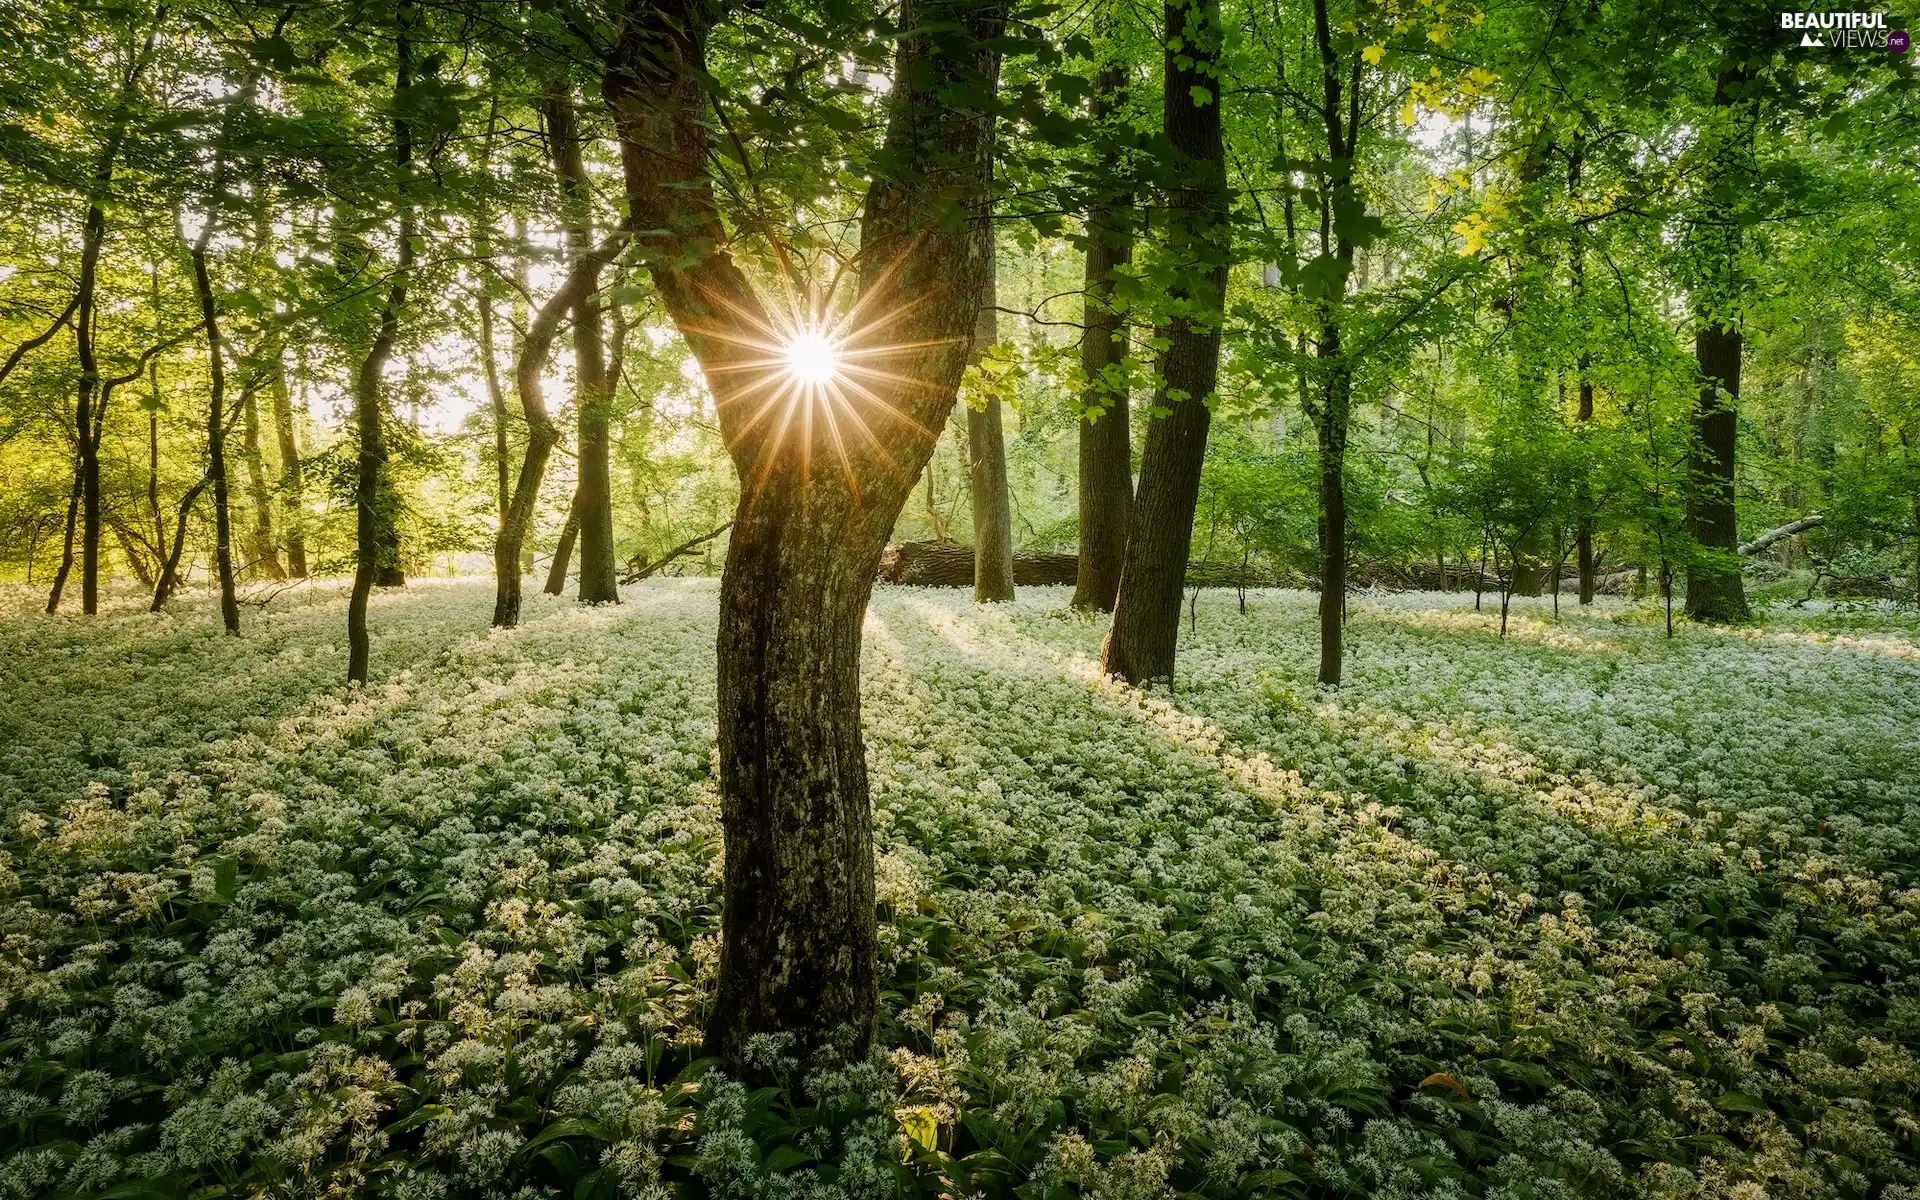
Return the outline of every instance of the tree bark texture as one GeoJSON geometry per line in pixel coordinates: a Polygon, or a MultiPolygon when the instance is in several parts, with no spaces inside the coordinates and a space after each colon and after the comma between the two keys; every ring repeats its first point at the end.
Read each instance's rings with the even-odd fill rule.
{"type": "Polygon", "coordinates": [[[579,490],[576,486],[550,565],[544,588],[546,594],[558,596],[564,594],[566,578],[579,534],[581,507],[579,490]]]}
{"type": "Polygon", "coordinates": [[[618,124],[630,212],[655,289],[704,370],[742,487],[721,587],[718,647],[718,730],[725,868],[721,981],[706,1032],[706,1048],[749,1075],[742,1051],[755,1033],[791,1033],[803,1059],[818,1049],[859,1059],[870,1044],[877,1003],[871,814],[860,722],[859,660],[865,611],[883,545],[954,404],[989,257],[984,226],[992,153],[992,116],[965,99],[995,90],[1005,6],[997,0],[908,0],[901,12],[884,147],[891,170],[879,173],[865,198],[857,301],[844,326],[860,332],[847,373],[862,386],[803,392],[767,366],[767,341],[777,324],[729,255],[708,177],[704,47],[712,10],[697,0],[631,1],[622,10],[615,55],[603,87],[618,124]]]}
{"type": "Polygon", "coordinates": [[[1168,250],[1181,267],[1171,297],[1177,311],[1160,332],[1168,347],[1160,358],[1154,408],[1168,412],[1148,426],[1138,487],[1132,504],[1123,566],[1110,628],[1102,649],[1102,670],[1134,684],[1173,676],[1183,586],[1217,380],[1228,257],[1227,194],[1219,99],[1220,10],[1218,0],[1169,0],[1165,7],[1167,48],[1163,126],[1173,157],[1167,165],[1176,182],[1168,215],[1168,250]]]}
{"type": "MultiPolygon", "coordinates": [[[[1114,304],[1116,273],[1132,262],[1132,193],[1124,191],[1099,198],[1088,210],[1081,364],[1085,380],[1078,443],[1079,574],[1072,605],[1111,612],[1118,591],[1133,497],[1129,396],[1123,373],[1127,348],[1124,318],[1114,304]]],[[[1123,167],[1107,126],[1118,107],[1126,81],[1125,65],[1109,64],[1096,75],[1092,120],[1106,137],[1097,180],[1117,179],[1123,167]]]]}

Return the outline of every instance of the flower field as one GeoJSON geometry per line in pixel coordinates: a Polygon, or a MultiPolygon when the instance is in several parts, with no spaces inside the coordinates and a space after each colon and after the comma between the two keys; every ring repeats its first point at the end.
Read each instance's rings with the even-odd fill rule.
{"type": "Polygon", "coordinates": [[[1354,598],[1346,688],[1316,691],[1313,596],[1289,592],[1203,595],[1173,692],[1142,693],[1099,678],[1100,621],[1067,613],[1064,590],[1027,589],[1015,605],[977,608],[963,592],[880,588],[867,624],[865,714],[874,801],[885,1018],[873,1059],[832,1073],[791,1064],[785,1087],[750,1092],[713,1072],[698,1039],[717,959],[720,835],[713,772],[714,581],[654,580],[609,609],[536,597],[520,630],[487,633],[488,583],[427,583],[374,600],[376,683],[346,695],[341,593],[323,587],[277,597],[230,640],[206,605],[51,621],[9,596],[0,648],[0,1196],[1067,1196],[1916,1197],[1920,1178],[1920,639],[1910,618],[1875,612],[1774,613],[1752,629],[1664,631],[1651,611],[1605,603],[1591,616],[1519,600],[1508,638],[1464,596],[1354,598]]]}

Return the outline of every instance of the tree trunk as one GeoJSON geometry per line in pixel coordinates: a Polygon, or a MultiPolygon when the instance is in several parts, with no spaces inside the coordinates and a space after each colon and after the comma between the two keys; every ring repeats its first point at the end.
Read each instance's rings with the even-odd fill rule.
{"type": "MultiPolygon", "coordinates": [[[[1011,526],[1011,510],[1002,419],[1002,402],[997,394],[988,393],[983,405],[967,402],[967,438],[975,545],[975,601],[983,603],[1014,600],[1015,588],[1011,526]]],[[[981,293],[969,355],[976,367],[997,338],[997,287],[993,274],[992,233],[988,233],[989,265],[981,293]]]]}
{"type": "MultiPolygon", "coordinates": [[[[1133,498],[1129,397],[1124,378],[1124,360],[1127,353],[1125,320],[1114,304],[1115,274],[1132,261],[1132,194],[1123,192],[1098,199],[1088,210],[1081,366],[1086,379],[1079,430],[1079,573],[1072,605],[1111,612],[1118,592],[1133,498]]],[[[1106,126],[1120,104],[1126,80],[1126,65],[1113,62],[1096,76],[1092,120],[1103,140],[1099,180],[1118,178],[1122,168],[1115,140],[1106,126]]]]}
{"type": "Polygon", "coordinates": [[[550,564],[544,590],[546,594],[558,596],[564,594],[565,582],[580,529],[581,499],[577,485],[550,564]]]}
{"type": "Polygon", "coordinates": [[[1335,267],[1316,302],[1320,328],[1313,347],[1320,366],[1319,394],[1312,405],[1319,461],[1319,540],[1322,562],[1319,604],[1320,658],[1317,679],[1323,686],[1338,686],[1342,679],[1347,563],[1347,523],[1344,490],[1344,456],[1347,449],[1353,368],[1345,350],[1339,313],[1344,302],[1346,273],[1354,258],[1354,245],[1340,229],[1339,213],[1364,208],[1354,184],[1353,167],[1360,127],[1359,62],[1353,63],[1353,86],[1345,86],[1341,64],[1334,47],[1327,0],[1314,0],[1315,36],[1322,67],[1323,118],[1328,157],[1320,192],[1320,239],[1323,251],[1331,249],[1335,267]]]}
{"type": "Polygon", "coordinates": [[[50,589],[49,597],[45,610],[49,616],[57,612],[74,560],[77,520],[84,484],[84,468],[76,463],[75,475],[65,522],[62,557],[50,589]]]}
{"type": "MultiPolygon", "coordinates": [[[[1738,543],[1735,485],[1737,418],[1743,340],[1737,313],[1739,233],[1718,210],[1723,204],[1709,188],[1709,218],[1694,231],[1695,248],[1707,265],[1694,295],[1696,359],[1702,381],[1691,415],[1692,434],[1687,455],[1686,519],[1689,535],[1706,556],[1691,553],[1686,560],[1686,614],[1694,620],[1735,623],[1750,620],[1740,568],[1733,559],[1738,543]]],[[[1735,110],[1747,106],[1745,72],[1731,67],[1720,72],[1715,88],[1716,127],[1707,135],[1710,145],[1720,146],[1711,183],[1730,186],[1744,176],[1734,165],[1746,155],[1735,110]]]]}
{"type": "MultiPolygon", "coordinates": [[[[510,629],[518,624],[522,600],[523,555],[549,457],[559,435],[546,407],[542,379],[561,322],[581,297],[596,291],[601,270],[626,244],[627,232],[620,229],[589,254],[574,261],[560,289],[544,303],[528,324],[515,374],[516,387],[528,426],[528,441],[508,509],[495,546],[496,602],[492,625],[510,629]]],[[[548,587],[556,595],[561,589],[548,587]]]]}
{"type": "Polygon", "coordinates": [[[178,580],[179,566],[186,538],[186,530],[194,504],[209,482],[204,474],[183,496],[177,510],[175,534],[171,548],[164,560],[149,609],[150,613],[160,613],[171,596],[178,580]]]}
{"type": "Polygon", "coordinates": [[[192,252],[193,277],[208,347],[209,386],[206,423],[208,446],[208,477],[214,494],[215,558],[223,623],[228,634],[239,634],[239,618],[232,557],[232,538],[225,450],[224,369],[224,342],[220,331],[208,267],[208,246],[215,221],[210,214],[192,252]]]}
{"type": "Polygon", "coordinates": [[[725,873],[720,981],[704,1047],[738,1074],[765,1077],[743,1059],[749,1038],[759,1033],[791,1032],[803,1063],[820,1051],[860,1061],[871,1042],[877,1003],[871,816],[860,724],[859,661],[864,614],[880,552],[954,402],[988,256],[984,215],[991,180],[992,116],[956,106],[996,90],[1004,5],[976,0],[908,0],[901,11],[883,157],[863,212],[855,365],[862,387],[824,388],[815,400],[794,398],[754,344],[771,325],[764,304],[725,252],[707,170],[704,46],[712,8],[694,0],[628,1],[604,88],[619,125],[630,212],[654,251],[645,257],[657,291],[696,356],[714,392],[721,430],[742,484],[720,595],[718,732],[725,873]],[[832,407],[833,423],[775,407],[783,399],[832,407]]]}
{"type": "MultiPolygon", "coordinates": [[[[371,591],[384,568],[397,569],[397,563],[381,562],[382,550],[392,553],[394,512],[381,510],[390,499],[382,485],[387,459],[382,414],[382,377],[398,338],[400,313],[406,302],[409,277],[414,262],[415,212],[409,200],[401,200],[396,268],[380,313],[378,329],[357,371],[354,390],[354,413],[357,438],[355,501],[355,573],[348,607],[349,684],[366,684],[370,663],[370,637],[366,618],[371,591]]],[[[412,70],[412,50],[408,27],[411,4],[401,0],[395,11],[396,28],[394,106],[396,114],[405,111],[412,70]]],[[[409,121],[395,115],[396,161],[403,180],[412,172],[413,145],[409,121]]]]}
{"type": "Polygon", "coordinates": [[[1163,126],[1172,156],[1168,165],[1178,180],[1168,215],[1168,251],[1180,268],[1170,296],[1179,310],[1160,331],[1167,347],[1161,357],[1155,407],[1171,413],[1148,427],[1138,489],[1131,508],[1124,559],[1111,625],[1102,649],[1102,670],[1132,683],[1172,678],[1183,585],[1217,378],[1229,250],[1228,206],[1219,98],[1220,9],[1218,0],[1167,0],[1163,126]]]}
{"type": "Polygon", "coordinates": [[[298,446],[293,407],[283,363],[276,357],[268,381],[273,400],[273,412],[281,469],[281,484],[285,507],[285,540],[288,573],[296,580],[308,577],[304,536],[304,468],[298,446]]]}
{"type": "MultiPolygon", "coordinates": [[[[578,481],[573,505],[579,544],[578,600],[585,603],[617,602],[617,565],[614,552],[610,466],[610,393],[601,308],[596,293],[587,292],[573,306],[578,450],[578,481]]],[[[591,186],[586,171],[570,86],[555,83],[544,100],[553,165],[560,182],[569,254],[576,259],[589,255],[592,247],[591,186]]]]}
{"type": "Polygon", "coordinates": [[[248,480],[249,498],[254,511],[253,550],[255,561],[264,575],[271,580],[284,580],[287,574],[281,564],[274,536],[271,501],[266,481],[260,438],[257,388],[249,386],[243,396],[243,451],[248,480]]]}

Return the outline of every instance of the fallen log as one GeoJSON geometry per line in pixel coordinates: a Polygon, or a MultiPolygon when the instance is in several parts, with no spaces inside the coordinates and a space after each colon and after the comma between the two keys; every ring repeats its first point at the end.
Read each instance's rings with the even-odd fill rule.
{"type": "Polygon", "coordinates": [[[1824,516],[1820,514],[1812,514],[1763,533],[1750,542],[1741,544],[1737,547],[1737,554],[1741,556],[1750,556],[1760,552],[1776,542],[1818,526],[1824,523],[1824,516]]]}
{"type": "MultiPolygon", "coordinates": [[[[914,586],[972,586],[974,582],[975,550],[971,547],[949,542],[907,542],[888,548],[880,560],[879,577],[892,583],[914,586]]],[[[1014,558],[1014,581],[1017,586],[1048,586],[1073,584],[1077,581],[1078,555],[1015,553],[1014,558]]]]}

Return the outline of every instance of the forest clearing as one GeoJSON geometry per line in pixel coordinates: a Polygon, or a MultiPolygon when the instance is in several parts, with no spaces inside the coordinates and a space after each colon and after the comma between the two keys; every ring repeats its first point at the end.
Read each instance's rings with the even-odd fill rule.
{"type": "Polygon", "coordinates": [[[1920,1011],[1913,976],[1920,908],[1920,635],[1910,614],[1776,611],[1761,626],[1664,638],[1657,609],[1610,602],[1554,622],[1544,600],[1519,603],[1506,640],[1466,594],[1354,598],[1355,658],[1341,692],[1315,690],[1312,594],[1206,591],[1171,696],[1107,682],[1096,665],[1102,623],[1067,609],[1065,589],[1028,589],[1014,605],[976,606],[963,591],[880,587],[865,625],[864,701],[874,812],[881,1006],[875,1063],[743,1094],[701,1053],[721,899],[713,712],[715,582],[652,580],[609,608],[540,597],[517,630],[486,633],[487,582],[431,582],[377,599],[389,663],[362,697],[338,692],[340,587],[316,584],[273,600],[247,639],[222,639],[209,601],[155,619],[127,604],[87,629],[13,609],[0,629],[0,740],[11,841],[5,920],[9,1122],[37,1136],[0,1174],[7,1196],[92,1192],[132,1177],[256,1193],[380,1188],[392,1195],[646,1193],[677,1177],[719,1195],[806,1195],[831,1180],[851,1194],[1330,1195],[1837,1195],[1911,1180],[1920,1011]]]}
{"type": "Polygon", "coordinates": [[[1841,13],[1744,0],[8,0],[0,3],[0,1200],[1920,1200],[1920,93],[1912,3],[1841,13]]]}

